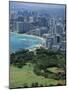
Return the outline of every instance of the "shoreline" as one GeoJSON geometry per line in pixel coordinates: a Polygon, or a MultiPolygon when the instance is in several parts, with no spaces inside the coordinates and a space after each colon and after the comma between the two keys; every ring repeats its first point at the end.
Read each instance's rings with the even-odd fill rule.
{"type": "Polygon", "coordinates": [[[33,37],[43,40],[44,41],[46,40],[42,37],[36,36],[34,35],[22,34],[14,32],[10,32],[10,35],[12,33],[17,35],[21,35],[19,36],[24,35],[33,37]]]}
{"type": "Polygon", "coordinates": [[[28,49],[30,51],[34,51],[39,48],[44,46],[43,45],[43,44],[46,39],[43,38],[38,36],[25,34],[20,34],[16,32],[10,32],[10,36],[11,34],[15,34],[20,36],[24,35],[33,37],[38,39],[41,40],[41,43],[34,46],[35,47],[25,48],[28,49]]]}
{"type": "Polygon", "coordinates": [[[29,48],[27,49],[30,51],[35,51],[37,49],[41,48],[43,46],[40,44],[36,45],[35,47],[29,48]]]}

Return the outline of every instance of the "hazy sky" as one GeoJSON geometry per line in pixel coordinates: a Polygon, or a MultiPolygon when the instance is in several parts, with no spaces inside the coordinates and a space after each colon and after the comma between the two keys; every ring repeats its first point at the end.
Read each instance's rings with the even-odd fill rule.
{"type": "Polygon", "coordinates": [[[64,9],[65,7],[65,5],[60,5],[56,4],[58,5],[54,4],[43,4],[31,3],[18,2],[10,1],[10,8],[12,9],[16,8],[14,9],[19,8],[25,8],[23,7],[30,9],[28,8],[33,8],[37,9],[40,8],[45,9],[43,8],[50,9],[64,9]]]}

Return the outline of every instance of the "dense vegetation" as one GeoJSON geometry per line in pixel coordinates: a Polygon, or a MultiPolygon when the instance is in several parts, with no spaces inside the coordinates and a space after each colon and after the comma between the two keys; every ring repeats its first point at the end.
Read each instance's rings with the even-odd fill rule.
{"type": "MultiPolygon", "coordinates": [[[[34,69],[33,70],[36,75],[40,76],[44,76],[44,78],[51,78],[57,80],[62,79],[60,80],[65,80],[66,78],[66,60],[65,62],[66,59],[65,54],[62,52],[57,51],[57,52],[52,51],[44,49],[45,48],[39,48],[41,49],[37,49],[34,51],[24,50],[16,52],[17,53],[12,53],[10,56],[10,65],[11,65],[15,66],[19,68],[23,68],[27,63],[31,63],[33,65],[34,69]]],[[[34,83],[32,83],[32,87],[38,86],[38,83],[36,82],[34,83]]],[[[27,87],[27,85],[24,85],[24,87],[27,87]]],[[[42,84],[41,86],[43,86],[42,84]]]]}

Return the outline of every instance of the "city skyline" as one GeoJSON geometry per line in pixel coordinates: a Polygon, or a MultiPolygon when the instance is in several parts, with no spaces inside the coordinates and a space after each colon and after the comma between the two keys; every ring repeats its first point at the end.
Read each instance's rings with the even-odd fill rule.
{"type": "Polygon", "coordinates": [[[43,6],[42,3],[36,3],[26,2],[22,2],[24,3],[18,2],[10,1],[10,12],[16,12],[24,10],[33,11],[37,11],[38,12],[43,11],[47,11],[45,12],[53,15],[55,14],[56,16],[58,12],[60,16],[62,14],[64,17],[65,13],[64,15],[65,11],[66,5],[62,4],[49,4],[43,3],[43,6]]]}

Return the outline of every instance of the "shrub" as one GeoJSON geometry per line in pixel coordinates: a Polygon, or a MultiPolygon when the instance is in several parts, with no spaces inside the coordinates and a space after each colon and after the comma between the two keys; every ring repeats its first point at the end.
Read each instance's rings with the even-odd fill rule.
{"type": "Polygon", "coordinates": [[[43,87],[42,83],[41,85],[40,83],[40,87],[43,87]]]}
{"type": "Polygon", "coordinates": [[[25,83],[23,86],[23,88],[28,88],[28,85],[25,83]]]}
{"type": "Polygon", "coordinates": [[[21,64],[17,63],[16,65],[18,68],[22,68],[24,66],[21,64]]]}
{"type": "Polygon", "coordinates": [[[34,83],[32,83],[32,87],[34,87],[34,83]]]}
{"type": "Polygon", "coordinates": [[[32,83],[32,87],[38,87],[38,82],[34,82],[36,83],[32,83]]]}
{"type": "Polygon", "coordinates": [[[38,87],[38,82],[36,82],[35,85],[35,87],[38,87]]]}

